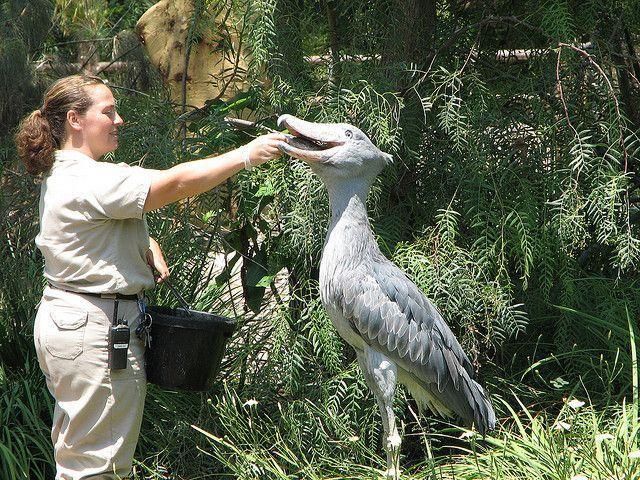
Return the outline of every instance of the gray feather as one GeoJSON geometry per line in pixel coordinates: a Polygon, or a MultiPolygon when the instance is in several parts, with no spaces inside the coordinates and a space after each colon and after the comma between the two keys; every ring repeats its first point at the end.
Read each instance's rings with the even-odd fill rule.
{"type": "MultiPolygon", "coordinates": [[[[422,347],[419,341],[416,341],[416,335],[413,340],[409,339],[409,357],[412,363],[416,363],[422,351],[422,347]]],[[[408,336],[411,338],[411,335],[408,336]]]]}
{"type": "Polygon", "coordinates": [[[398,355],[402,358],[406,357],[408,352],[409,344],[409,340],[408,335],[405,335],[402,333],[408,331],[407,323],[404,317],[400,314],[395,316],[393,320],[395,324],[400,324],[400,327],[396,328],[397,346],[398,355]]]}
{"type": "Polygon", "coordinates": [[[459,389],[459,385],[457,364],[453,355],[451,351],[446,348],[443,351],[449,376],[452,379],[454,387],[457,391],[459,389]]]}
{"type": "Polygon", "coordinates": [[[406,318],[402,313],[398,313],[395,318],[395,322],[397,326],[394,330],[396,335],[400,338],[402,338],[404,342],[408,344],[409,339],[408,334],[409,327],[409,323],[406,318]]]}

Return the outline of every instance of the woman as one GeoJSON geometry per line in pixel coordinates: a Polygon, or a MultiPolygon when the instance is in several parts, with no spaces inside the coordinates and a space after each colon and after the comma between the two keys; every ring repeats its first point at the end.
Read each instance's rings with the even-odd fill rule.
{"type": "Polygon", "coordinates": [[[146,388],[143,359],[144,343],[134,333],[140,322],[139,300],[143,291],[154,286],[153,270],[158,271],[157,282],[166,279],[169,272],[159,246],[148,234],[144,214],[176,201],[211,189],[242,169],[261,164],[280,155],[278,147],[285,138],[279,134],[264,135],[240,148],[216,157],[184,163],[161,171],[97,161],[105,154],[118,148],[118,128],[123,124],[110,89],[99,78],[76,75],[57,80],[45,93],[43,106],[23,120],[16,136],[18,152],[29,173],[43,176],[39,206],[40,230],[35,242],[44,256],[44,273],[47,283],[35,320],[34,337],[38,360],[55,403],[52,432],[57,472],[56,479],[121,478],[129,475],[141,424],[146,388]],[[124,338],[114,340],[112,330],[117,327],[124,338]]]}

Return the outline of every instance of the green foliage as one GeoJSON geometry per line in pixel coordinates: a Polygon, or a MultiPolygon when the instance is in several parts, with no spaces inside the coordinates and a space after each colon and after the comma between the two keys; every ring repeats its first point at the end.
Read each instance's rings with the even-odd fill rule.
{"type": "Polygon", "coordinates": [[[369,446],[377,443],[380,432],[374,427],[377,422],[377,406],[358,372],[356,363],[345,369],[342,360],[341,345],[329,331],[328,320],[316,301],[305,321],[305,331],[295,335],[289,322],[283,322],[271,333],[269,344],[262,355],[269,355],[269,360],[242,389],[224,382],[222,391],[213,398],[210,404],[212,415],[211,421],[198,427],[211,442],[207,449],[221,465],[223,472],[236,478],[326,478],[322,472],[340,471],[348,478],[358,478],[352,471],[366,471],[368,467],[362,467],[374,457],[380,468],[384,463],[369,446]]]}
{"type": "Polygon", "coordinates": [[[225,395],[214,407],[221,418],[222,428],[218,436],[198,427],[193,427],[209,440],[209,449],[217,460],[224,466],[227,474],[240,479],[267,478],[281,479],[298,478],[326,478],[337,474],[342,478],[361,478],[373,476],[378,471],[363,464],[373,461],[382,466],[383,460],[354,434],[353,427],[329,409],[324,408],[311,400],[298,400],[277,403],[277,411],[270,413],[264,410],[261,402],[253,399],[244,402],[227,390],[225,395]],[[275,414],[281,419],[276,423],[271,420],[275,414]],[[346,449],[348,457],[343,456],[346,449]]]}
{"type": "MultiPolygon", "coordinates": [[[[466,455],[452,466],[451,472],[466,479],[487,478],[505,479],[536,478],[554,479],[615,478],[640,479],[640,424],[637,417],[640,407],[638,392],[638,339],[637,324],[625,307],[626,331],[622,328],[613,334],[625,342],[617,352],[629,357],[629,361],[620,361],[625,376],[631,379],[632,384],[630,401],[613,402],[600,409],[591,404],[594,391],[587,389],[580,379],[563,398],[563,403],[559,407],[552,405],[541,413],[527,406],[516,396],[517,406],[512,406],[502,399],[505,409],[511,417],[503,423],[502,430],[487,438],[474,454],[473,462],[469,462],[466,455]],[[579,400],[580,393],[584,394],[584,400],[579,400]]],[[[601,319],[585,314],[580,314],[589,332],[598,336],[604,326],[601,319]]],[[[573,351],[568,356],[569,360],[579,360],[586,357],[583,353],[573,351]]],[[[542,362],[532,365],[531,370],[540,368],[542,362]]],[[[467,447],[461,447],[462,452],[472,453],[467,447]]],[[[589,367],[585,366],[580,372],[588,372],[589,367]]],[[[550,359],[556,363],[562,363],[557,359],[550,359]]],[[[614,381],[610,378],[603,381],[614,381]]]]}
{"type": "MultiPolygon", "coordinates": [[[[554,343],[557,347],[557,354],[567,355],[567,359],[558,365],[554,361],[551,371],[547,371],[545,377],[550,378],[563,375],[573,381],[580,381],[594,397],[593,402],[607,404],[618,401],[633,390],[634,358],[629,348],[630,342],[633,347],[638,340],[637,334],[629,327],[636,322],[640,308],[637,292],[637,282],[626,283],[618,280],[614,291],[610,282],[603,279],[592,278],[577,280],[572,288],[576,291],[587,290],[593,295],[581,297],[574,296],[571,304],[557,307],[562,315],[561,320],[565,327],[562,336],[557,336],[554,343]],[[574,353],[581,351],[585,354],[574,353]]],[[[538,366],[535,362],[528,370],[534,371],[538,366]]],[[[545,340],[552,340],[545,335],[545,340]]],[[[546,351],[541,348],[541,355],[546,351]]]]}
{"type": "Polygon", "coordinates": [[[41,92],[40,86],[34,84],[33,68],[30,62],[50,28],[53,11],[53,6],[51,0],[2,0],[0,4],[0,135],[7,135],[10,131],[10,127],[16,124],[25,113],[39,107],[34,102],[41,92]]]}
{"type": "Polygon", "coordinates": [[[488,278],[480,266],[480,262],[472,257],[469,252],[456,246],[455,239],[457,232],[457,212],[450,210],[443,210],[439,216],[439,222],[436,228],[429,231],[422,241],[398,246],[394,259],[410,276],[437,304],[446,318],[455,319],[454,327],[468,352],[473,358],[477,358],[487,347],[523,332],[527,322],[521,305],[512,304],[510,291],[503,287],[497,279],[488,278]],[[483,284],[483,288],[476,288],[479,283],[483,284]],[[424,252],[431,252],[427,256],[424,252]]]}
{"type": "MultiPolygon", "coordinates": [[[[358,126],[395,159],[374,183],[367,205],[380,248],[434,301],[461,340],[503,414],[495,437],[460,439],[458,430],[412,418],[413,403],[400,393],[395,406],[405,434],[402,462],[409,478],[637,478],[638,412],[637,327],[640,297],[637,276],[640,263],[638,39],[640,20],[639,1],[438,2],[430,31],[425,2],[322,2],[281,0],[197,2],[188,39],[196,44],[208,28],[222,28],[220,46],[230,58],[239,53],[229,34],[236,31],[250,51],[246,92],[227,103],[213,98],[203,108],[183,113],[168,101],[156,75],[138,82],[142,69],[110,75],[125,122],[119,150],[107,159],[160,169],[239,146],[261,130],[234,131],[223,118],[249,115],[272,129],[278,114],[289,113],[317,122],[348,122],[358,126]],[[497,56],[503,50],[530,49],[525,61],[497,56]],[[217,14],[229,6],[237,23],[220,27],[217,14]],[[575,409],[560,399],[580,396],[588,405],[575,409]],[[421,14],[425,29],[403,28],[421,14]]],[[[378,409],[360,374],[352,351],[339,339],[318,300],[317,270],[329,215],[326,191],[303,163],[285,158],[234,177],[210,192],[147,215],[150,232],[160,241],[172,270],[173,283],[194,307],[235,317],[239,328],[228,346],[219,385],[202,395],[150,390],[136,469],[138,477],[160,478],[165,467],[186,478],[217,475],[233,478],[373,478],[383,466],[378,409]]],[[[42,262],[32,242],[37,230],[37,186],[15,165],[10,136],[0,141],[2,163],[0,313],[0,359],[3,377],[17,379],[35,364],[30,328],[42,283],[42,262]]],[[[0,31],[0,133],[10,132],[23,112],[35,107],[40,75],[32,80],[30,62],[40,50],[58,59],[77,57],[79,46],[64,42],[93,35],[114,35],[119,28],[133,27],[144,6],[111,1],[104,11],[91,10],[89,29],[70,21],[88,12],[58,10],[64,29],[57,25],[42,44],[48,8],[36,8],[38,16],[20,16],[22,2],[3,3],[0,31]]],[[[29,376],[24,382],[0,383],[0,396],[13,423],[0,444],[3,473],[26,472],[38,479],[49,461],[45,428],[49,408],[41,381],[29,376]]],[[[161,286],[150,294],[154,303],[176,303],[169,290],[161,286]]],[[[101,56],[116,55],[115,41],[98,45],[101,56]]]]}
{"type": "MultiPolygon", "coordinates": [[[[38,230],[38,211],[33,207],[37,205],[38,188],[32,179],[17,172],[8,165],[3,172],[6,183],[0,198],[0,211],[2,215],[0,226],[0,256],[3,260],[3,270],[6,274],[0,275],[0,364],[9,369],[20,368],[33,356],[32,341],[32,326],[35,315],[35,307],[39,302],[44,282],[41,273],[41,260],[36,253],[33,241],[38,230]],[[19,275],[13,274],[20,271],[19,275]]],[[[15,154],[12,148],[7,150],[7,158],[15,154]]]]}
{"type": "Polygon", "coordinates": [[[559,41],[572,41],[575,37],[575,29],[573,16],[571,14],[568,0],[549,0],[544,6],[541,24],[543,31],[552,39],[559,41]]]}
{"type": "Polygon", "coordinates": [[[259,72],[265,67],[269,60],[270,54],[275,50],[274,45],[274,41],[275,23],[274,18],[277,2],[273,0],[262,0],[247,2],[247,11],[245,19],[248,28],[247,37],[249,42],[248,46],[251,52],[251,66],[255,74],[259,72]]]}
{"type": "Polygon", "coordinates": [[[26,374],[21,379],[6,373],[0,364],[0,476],[7,479],[43,480],[52,477],[53,454],[50,442],[50,435],[52,411],[49,393],[44,384],[44,379],[37,365],[30,362],[26,366],[26,374]]]}

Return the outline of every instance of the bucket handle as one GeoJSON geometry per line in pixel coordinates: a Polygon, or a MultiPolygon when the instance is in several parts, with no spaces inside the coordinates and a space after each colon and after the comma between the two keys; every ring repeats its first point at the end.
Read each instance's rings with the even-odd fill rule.
{"type": "Polygon", "coordinates": [[[177,290],[170,282],[168,279],[165,279],[164,282],[169,288],[174,295],[178,300],[182,307],[187,313],[191,317],[190,306],[182,296],[177,290]]]}

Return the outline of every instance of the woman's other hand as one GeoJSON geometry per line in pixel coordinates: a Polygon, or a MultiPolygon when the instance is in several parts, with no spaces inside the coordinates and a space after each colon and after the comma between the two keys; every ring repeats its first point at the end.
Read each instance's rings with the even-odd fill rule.
{"type": "Polygon", "coordinates": [[[152,238],[150,237],[150,246],[146,253],[146,260],[153,273],[156,283],[161,283],[169,277],[170,273],[159,244],[152,238]]]}

